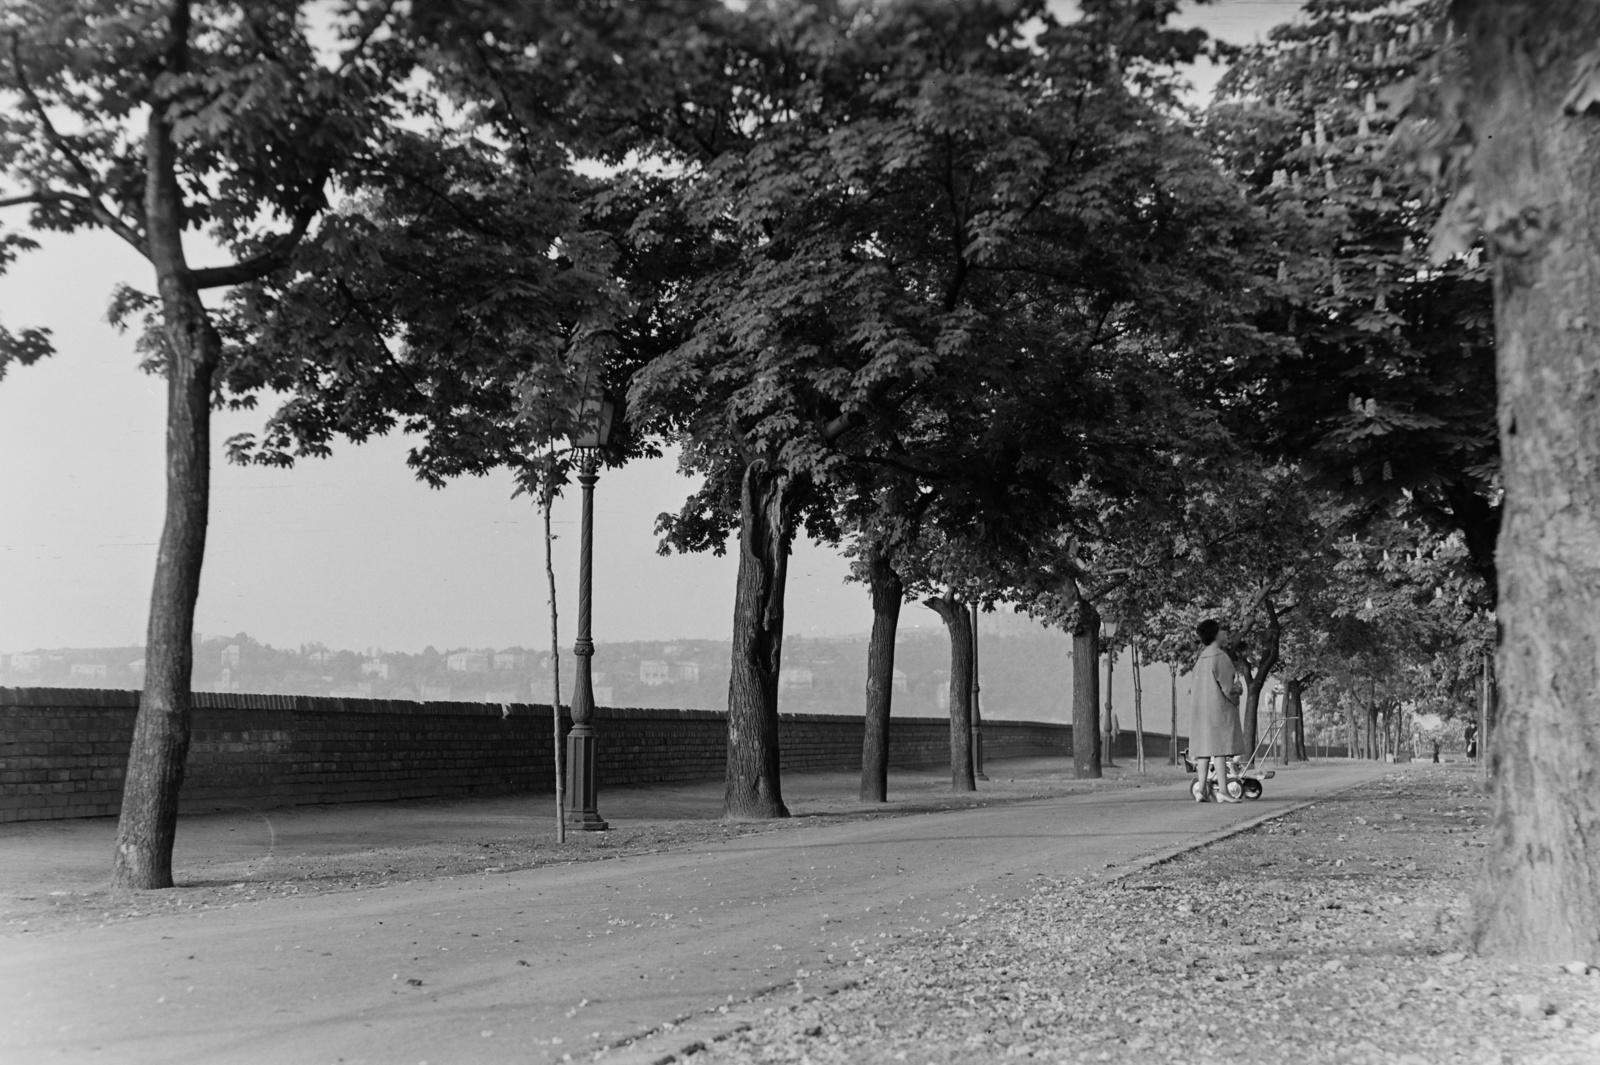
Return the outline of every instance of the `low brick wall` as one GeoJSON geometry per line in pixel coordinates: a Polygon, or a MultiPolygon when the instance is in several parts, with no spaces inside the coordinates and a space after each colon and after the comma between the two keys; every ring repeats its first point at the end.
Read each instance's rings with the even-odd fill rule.
{"type": "MultiPolygon", "coordinates": [[[[192,737],[181,801],[190,810],[242,805],[253,807],[538,791],[553,789],[551,714],[548,706],[375,700],[195,692],[192,737]]],[[[0,821],[115,815],[118,810],[139,693],[106,689],[0,689],[0,821]]],[[[722,778],[726,756],[726,715],[710,711],[599,708],[596,725],[600,739],[598,774],[602,786],[722,778]]],[[[790,771],[859,769],[863,728],[861,717],[806,714],[780,717],[781,767],[790,771]]],[[[985,760],[1071,753],[1070,725],[991,720],[983,725],[985,760]]],[[[945,764],[949,756],[949,723],[944,718],[893,718],[890,733],[890,764],[902,768],[945,764]]],[[[1166,737],[1147,735],[1147,757],[1164,756],[1166,737]]],[[[1124,733],[1118,754],[1132,755],[1132,735],[1124,733]]]]}

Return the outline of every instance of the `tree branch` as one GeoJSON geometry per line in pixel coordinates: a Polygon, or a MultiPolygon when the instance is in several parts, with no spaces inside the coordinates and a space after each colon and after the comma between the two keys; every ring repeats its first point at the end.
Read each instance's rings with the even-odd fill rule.
{"type": "Polygon", "coordinates": [[[288,265],[294,251],[308,230],[312,221],[321,210],[323,185],[326,180],[325,172],[312,192],[308,193],[295,217],[290,232],[267,239],[268,250],[243,261],[225,266],[192,270],[190,276],[195,287],[200,290],[241,284],[260,279],[288,265]]]}
{"type": "Polygon", "coordinates": [[[103,183],[86,164],[54,126],[37,94],[27,77],[20,59],[20,34],[13,32],[10,38],[10,58],[18,87],[36,116],[47,141],[68,163],[78,175],[86,190],[80,201],[93,218],[143,254],[148,255],[144,239],[138,232],[100,202],[99,195],[103,183]]]}

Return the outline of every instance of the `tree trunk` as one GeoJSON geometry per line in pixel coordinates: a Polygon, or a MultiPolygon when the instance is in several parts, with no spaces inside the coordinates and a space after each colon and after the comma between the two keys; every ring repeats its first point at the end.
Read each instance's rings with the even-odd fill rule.
{"type": "Polygon", "coordinates": [[[163,315],[168,406],[166,432],[166,505],[153,582],[145,654],[145,677],[127,765],[111,880],[114,888],[147,889],[173,887],[172,864],[179,796],[190,739],[194,611],[199,592],[208,520],[211,381],[220,361],[221,341],[189,275],[181,240],[182,225],[181,196],[175,176],[175,151],[161,106],[152,109],[146,137],[148,176],[145,196],[148,254],[155,267],[163,315]]]}
{"type": "Polygon", "coordinates": [[[741,487],[740,554],[736,588],[728,711],[728,731],[724,818],[739,820],[782,818],[790,815],[782,800],[779,773],[778,695],[787,561],[793,533],[795,491],[788,473],[773,468],[763,459],[746,466],[741,487]]]}
{"type": "Polygon", "coordinates": [[[1176,702],[1176,688],[1177,667],[1169,663],[1170,683],[1170,720],[1168,764],[1175,767],[1178,763],[1177,730],[1178,712],[1176,702]]]}
{"type": "Polygon", "coordinates": [[[1302,694],[1303,685],[1296,690],[1295,703],[1295,734],[1294,741],[1297,758],[1302,761],[1309,761],[1305,729],[1305,718],[1302,694]]]}
{"type": "MultiPolygon", "coordinates": [[[[551,522],[554,487],[547,479],[541,490],[541,515],[543,524],[544,556],[548,593],[548,602],[552,647],[550,662],[551,674],[552,733],[553,739],[556,837],[558,843],[565,843],[566,833],[564,761],[565,747],[561,713],[559,637],[557,591],[553,565],[553,536],[551,522]]],[[[554,475],[555,457],[552,451],[547,477],[554,475]]]]}
{"type": "Polygon", "coordinates": [[[1099,724],[1098,659],[1099,616],[1092,606],[1083,604],[1072,632],[1073,690],[1073,724],[1072,737],[1075,777],[1079,779],[1097,779],[1102,777],[1099,724]]]}
{"type": "Polygon", "coordinates": [[[1283,739],[1284,760],[1286,764],[1305,759],[1303,744],[1303,733],[1300,720],[1301,708],[1300,699],[1301,681],[1295,678],[1289,678],[1284,681],[1283,710],[1283,739]]]}
{"type": "Polygon", "coordinates": [[[953,592],[947,591],[942,596],[926,598],[923,602],[941,616],[949,634],[951,650],[949,688],[950,738],[952,790],[959,792],[976,791],[976,784],[972,758],[971,731],[972,636],[969,614],[965,606],[957,601],[953,592]]]}
{"type": "Polygon", "coordinates": [[[1144,730],[1142,712],[1142,696],[1141,659],[1138,646],[1133,644],[1130,651],[1132,668],[1136,746],[1136,769],[1142,774],[1145,770],[1145,757],[1144,730]]]}
{"type": "Polygon", "coordinates": [[[874,616],[868,650],[866,698],[859,801],[881,803],[887,801],[887,782],[896,631],[904,592],[902,580],[889,559],[875,547],[868,557],[868,575],[874,616]]]}
{"type": "Polygon", "coordinates": [[[1271,612],[1266,630],[1266,638],[1257,667],[1253,671],[1246,660],[1246,689],[1241,724],[1247,750],[1241,753],[1246,757],[1252,757],[1259,741],[1259,707],[1261,695],[1267,680],[1279,662],[1281,643],[1281,628],[1275,613],[1271,612]]]}
{"type": "Polygon", "coordinates": [[[1497,666],[1500,719],[1480,742],[1496,791],[1489,857],[1474,900],[1473,943],[1483,952],[1535,962],[1600,961],[1600,792],[1594,785],[1600,755],[1600,366],[1593,355],[1600,322],[1600,289],[1594,282],[1600,234],[1600,114],[1590,103],[1597,83],[1584,58],[1600,35],[1600,4],[1564,0],[1538,3],[1458,2],[1452,11],[1466,31],[1472,75],[1468,101],[1470,126],[1480,139],[1471,163],[1478,196],[1493,230],[1499,418],[1505,497],[1498,556],[1500,644],[1497,666]],[[1588,78],[1578,115],[1563,110],[1576,73],[1588,78]]]}
{"type": "Polygon", "coordinates": [[[1105,652],[1105,692],[1104,733],[1102,743],[1102,766],[1115,767],[1116,720],[1113,702],[1113,689],[1115,652],[1114,648],[1107,648],[1105,652]]]}

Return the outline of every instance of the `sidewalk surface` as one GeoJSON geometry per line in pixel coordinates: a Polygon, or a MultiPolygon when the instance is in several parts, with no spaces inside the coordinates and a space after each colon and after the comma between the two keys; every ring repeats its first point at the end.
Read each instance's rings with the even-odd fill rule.
{"type": "Polygon", "coordinates": [[[1203,806],[1189,801],[1185,775],[1157,766],[1142,780],[1123,769],[1094,784],[1072,781],[1070,763],[1044,759],[993,762],[977,796],[951,796],[946,773],[895,773],[887,808],[856,803],[856,774],[789,775],[783,783],[795,818],[778,825],[721,826],[719,785],[678,785],[603,791],[600,806],[615,830],[573,838],[564,851],[549,841],[549,797],[243,811],[185,818],[179,827],[178,890],[112,894],[103,887],[115,825],[108,820],[0,825],[0,999],[12,1005],[0,1027],[0,1062],[545,1062],[577,1058],[636,1039],[778,986],[838,981],[878,942],[963,918],[982,904],[1027,895],[1030,876],[1103,878],[1309,800],[1336,794],[1382,773],[1378,765],[1338,762],[1281,771],[1258,802],[1203,806]]]}

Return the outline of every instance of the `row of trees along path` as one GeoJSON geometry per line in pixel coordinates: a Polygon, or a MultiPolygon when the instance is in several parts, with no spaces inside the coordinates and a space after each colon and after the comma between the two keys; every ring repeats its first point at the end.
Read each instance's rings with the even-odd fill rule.
{"type": "MultiPolygon", "coordinates": [[[[1,202],[37,230],[109,229],[150,260],[154,285],[113,294],[112,321],[141,324],[139,353],[168,383],[167,498],[113,878],[120,887],[167,887],[190,721],[190,636],[206,541],[210,410],[279,396],[261,431],[228,441],[233,460],[283,465],[397,428],[417,436],[408,461],[428,483],[505,466],[536,501],[566,484],[587,398],[620,403],[612,464],[672,445],[702,486],[659,526],[664,549],[738,551],[725,813],[734,818],[783,817],[777,722],[787,556],[797,534],[846,545],[873,601],[861,798],[884,800],[895,630],[903,602],[922,600],[951,632],[953,786],[972,788],[969,687],[973,605],[1013,604],[1073,635],[1075,771],[1100,774],[1097,659],[1103,618],[1144,660],[1186,661],[1185,632],[1208,612],[1232,619],[1253,739],[1268,676],[1282,674],[1296,721],[1309,684],[1352,715],[1405,705],[1406,684],[1446,709],[1470,691],[1498,620],[1497,823],[1478,910],[1478,945],[1517,956],[1600,959],[1600,858],[1585,848],[1600,802],[1581,790],[1597,727],[1591,631],[1600,602],[1600,478],[1585,334],[1600,317],[1587,276],[1600,244],[1587,190],[1600,163],[1595,5],[1329,0],[1239,55],[1203,116],[1184,106],[1178,68],[1217,49],[1201,32],[1168,26],[1174,3],[1086,0],[1070,22],[1039,0],[772,3],[735,11],[716,0],[425,4],[78,0],[0,12],[1,202]],[[201,231],[229,260],[193,268],[184,242],[201,231]]],[[[44,329],[0,330],[0,373],[51,353],[44,329]]],[[[33,246],[25,231],[0,230],[0,266],[33,246]]]]}

